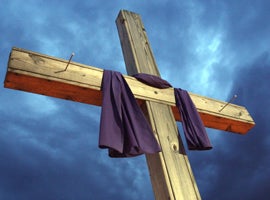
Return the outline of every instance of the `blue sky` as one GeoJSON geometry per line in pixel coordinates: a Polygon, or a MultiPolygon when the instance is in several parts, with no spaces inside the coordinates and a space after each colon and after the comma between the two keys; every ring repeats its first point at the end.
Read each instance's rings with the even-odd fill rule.
{"type": "MultiPolygon", "coordinates": [[[[29,1],[3,0],[0,15],[0,79],[4,82],[9,53],[14,46],[66,59],[75,51],[74,61],[101,68],[110,69],[126,73],[115,21],[120,9],[125,9],[141,14],[161,75],[173,85],[201,95],[227,101],[235,94],[239,94],[234,103],[246,106],[257,124],[247,135],[243,136],[207,128],[213,147],[210,151],[198,152],[187,151],[202,199],[238,200],[267,199],[270,193],[270,135],[269,121],[270,40],[270,2],[265,0],[251,1],[213,1],[177,1],[106,1],[102,0],[88,1],[65,1],[35,0],[29,1]]],[[[0,86],[0,199],[14,200],[43,199],[49,200],[60,199],[66,200],[79,199],[118,199],[143,200],[154,199],[146,163],[144,156],[126,159],[115,159],[109,158],[106,150],[98,149],[98,140],[100,108],[94,106],[7,89],[0,86]]]]}

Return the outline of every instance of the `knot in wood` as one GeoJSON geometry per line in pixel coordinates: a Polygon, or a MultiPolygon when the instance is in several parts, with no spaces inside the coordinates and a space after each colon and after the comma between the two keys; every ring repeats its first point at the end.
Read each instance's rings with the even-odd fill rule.
{"type": "Polygon", "coordinates": [[[174,152],[178,152],[178,146],[176,144],[172,144],[172,148],[174,152]]]}

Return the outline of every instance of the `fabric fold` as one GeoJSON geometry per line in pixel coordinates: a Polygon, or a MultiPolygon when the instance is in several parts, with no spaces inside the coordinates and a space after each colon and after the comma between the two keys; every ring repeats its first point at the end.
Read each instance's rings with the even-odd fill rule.
{"type": "Polygon", "coordinates": [[[128,85],[122,75],[118,72],[108,70],[104,70],[102,82],[102,105],[100,129],[99,142],[99,148],[109,148],[109,156],[114,157],[130,157],[140,155],[144,153],[155,153],[161,151],[159,144],[158,144],[150,126],[134,97],[128,85]]]}
{"type": "MultiPolygon", "coordinates": [[[[212,148],[211,144],[203,124],[195,106],[187,91],[183,90],[179,88],[179,89],[174,88],[175,99],[178,110],[182,119],[182,125],[189,150],[208,150],[212,148]]],[[[133,76],[138,80],[153,87],[163,89],[167,88],[172,87],[167,81],[160,78],[160,77],[148,74],[140,73],[133,76]]]]}
{"type": "Polygon", "coordinates": [[[183,129],[189,150],[207,150],[212,149],[212,147],[204,126],[198,112],[187,91],[179,88],[178,89],[174,88],[175,97],[176,101],[176,105],[178,109],[181,116],[183,129]]]}

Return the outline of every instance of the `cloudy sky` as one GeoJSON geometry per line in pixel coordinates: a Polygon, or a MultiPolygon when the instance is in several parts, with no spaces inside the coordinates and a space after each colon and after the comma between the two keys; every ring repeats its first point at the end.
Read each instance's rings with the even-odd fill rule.
{"type": "MultiPolygon", "coordinates": [[[[194,93],[222,100],[227,101],[235,94],[239,94],[234,103],[247,107],[257,125],[245,136],[215,130],[207,129],[210,138],[214,148],[210,151],[198,152],[187,151],[202,199],[239,200],[268,199],[270,194],[270,134],[269,122],[270,70],[270,3],[266,0],[251,1],[247,0],[232,1],[228,0],[186,1],[178,0],[164,1],[160,0],[138,1],[106,0],[82,1],[24,0],[2,0],[0,10],[0,80],[4,81],[10,49],[14,46],[61,58],[68,59],[71,53],[76,52],[73,61],[102,68],[115,70],[126,74],[125,67],[115,22],[119,9],[126,9],[140,14],[143,20],[162,77],[176,87],[180,87],[194,93]]],[[[98,140],[100,108],[94,106],[7,89],[2,86],[0,92],[0,200],[27,200],[31,199],[50,200],[128,199],[133,200],[145,200],[154,199],[146,162],[144,156],[126,159],[115,159],[109,158],[106,150],[98,149],[98,140]]]]}

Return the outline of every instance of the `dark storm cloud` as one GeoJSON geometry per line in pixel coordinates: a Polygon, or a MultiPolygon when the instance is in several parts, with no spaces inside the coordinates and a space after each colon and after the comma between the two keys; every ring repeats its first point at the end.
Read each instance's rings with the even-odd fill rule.
{"type": "Polygon", "coordinates": [[[239,94],[234,103],[246,106],[257,125],[245,136],[209,130],[209,134],[213,142],[214,148],[212,152],[194,153],[189,151],[192,166],[194,167],[194,173],[203,199],[259,199],[267,199],[269,194],[269,183],[268,179],[270,171],[267,167],[270,163],[269,150],[270,137],[268,135],[270,130],[267,126],[269,119],[268,98],[270,94],[268,91],[270,74],[269,67],[269,34],[270,30],[268,25],[266,24],[269,18],[269,4],[266,2],[257,2],[238,4],[231,4],[224,2],[211,1],[213,3],[203,5],[204,8],[200,20],[205,27],[222,27],[223,41],[221,50],[223,57],[215,66],[216,71],[215,75],[219,85],[219,90],[224,92],[223,87],[227,85],[231,82],[232,87],[230,94],[228,94],[227,101],[235,94],[239,94]]]}
{"type": "MultiPolygon", "coordinates": [[[[206,94],[229,99],[235,92],[239,96],[235,103],[245,105],[256,122],[255,128],[245,136],[210,130],[208,130],[214,149],[206,152],[188,152],[200,192],[204,199],[265,199],[269,188],[267,180],[269,176],[269,142],[267,123],[269,119],[267,104],[269,71],[269,3],[265,1],[244,1],[235,3],[231,1],[162,1],[132,2],[124,3],[120,1],[107,2],[103,1],[67,1],[63,2],[55,1],[4,1],[5,8],[0,11],[1,47],[0,61],[1,66],[0,73],[3,81],[10,48],[16,46],[62,58],[68,59],[71,52],[75,52],[74,61],[102,68],[113,69],[126,73],[121,49],[115,24],[115,19],[120,9],[127,9],[141,14],[162,76],[170,81],[173,85],[195,91],[200,94],[206,94]]],[[[100,108],[87,105],[0,88],[0,116],[1,120],[0,147],[0,198],[9,199],[154,199],[144,157],[129,159],[108,159],[107,151],[98,149],[98,136],[100,108]]]]}
{"type": "MultiPolygon", "coordinates": [[[[268,51],[253,60],[244,70],[236,70],[236,76],[232,90],[232,94],[238,93],[237,103],[246,106],[257,125],[245,136],[222,132],[214,134],[220,134],[217,141],[215,139],[215,146],[212,153],[206,152],[194,161],[195,173],[198,177],[198,184],[200,189],[202,189],[202,196],[206,199],[212,199],[217,197],[222,200],[233,199],[267,199],[269,195],[269,178],[270,170],[268,166],[270,165],[270,157],[269,153],[270,137],[269,135],[270,129],[268,125],[269,117],[269,99],[270,93],[268,89],[269,85],[270,71],[270,56],[268,51]]],[[[191,155],[192,163],[195,158],[191,155]]]]}
{"type": "MultiPolygon", "coordinates": [[[[2,199],[72,199],[76,198],[81,199],[106,199],[110,198],[115,199],[122,199],[128,196],[132,199],[143,198],[145,194],[139,194],[141,189],[145,183],[151,184],[144,180],[144,184],[139,183],[148,175],[144,164],[138,163],[142,158],[121,161],[109,159],[106,151],[98,150],[97,144],[98,138],[99,115],[98,115],[99,110],[93,109],[98,114],[86,116],[87,112],[91,111],[88,105],[86,105],[52,99],[47,104],[52,104],[52,100],[57,106],[57,110],[48,114],[35,113],[34,109],[20,113],[21,117],[18,118],[10,117],[16,113],[16,109],[8,113],[1,109],[1,118],[13,120],[2,120],[1,126],[0,148],[1,152],[0,175],[1,177],[0,184],[2,199]]],[[[19,104],[21,110],[28,109],[27,105],[19,104]]],[[[43,102],[43,106],[46,106],[46,102],[43,102]]]]}
{"type": "MultiPolygon", "coordinates": [[[[0,139],[1,153],[1,160],[5,160],[0,165],[0,173],[1,179],[0,184],[1,198],[6,199],[113,199],[146,199],[153,197],[149,181],[148,174],[143,157],[121,161],[108,159],[107,152],[98,149],[98,136],[100,108],[25,93],[1,88],[1,135],[0,139]],[[145,186],[150,189],[143,193],[139,191],[145,190],[145,186]]],[[[7,3],[7,9],[1,13],[2,17],[1,30],[4,30],[3,35],[5,58],[1,59],[2,63],[1,76],[4,77],[5,71],[5,65],[8,59],[8,54],[12,45],[64,58],[68,57],[71,52],[75,52],[74,61],[80,62],[106,68],[115,67],[122,67],[124,72],[123,66],[118,66],[122,58],[119,41],[114,21],[119,10],[115,11],[107,8],[106,17],[109,10],[113,16],[106,18],[103,10],[97,9],[97,4],[88,4],[72,7],[67,6],[63,7],[58,4],[47,1],[45,2],[35,2],[31,4],[7,3]],[[83,11],[85,18],[80,18],[83,11]],[[80,14],[76,11],[80,9],[80,14]],[[9,15],[9,18],[3,17],[9,15]]]]}
{"type": "MultiPolygon", "coordinates": [[[[12,45],[55,56],[66,59],[69,57],[72,52],[75,52],[75,56],[72,60],[100,67],[124,67],[118,65],[122,64],[121,60],[122,58],[120,46],[114,20],[119,10],[109,3],[104,5],[102,9],[98,8],[99,3],[77,3],[69,1],[64,3],[51,1],[34,1],[30,4],[22,4],[19,0],[17,3],[7,3],[7,8],[1,12],[2,17],[1,30],[5,30],[2,41],[13,41],[12,45]],[[109,59],[113,57],[116,59],[109,59]],[[106,66],[108,62],[110,65],[106,66]]],[[[4,42],[6,50],[10,50],[10,44],[4,42]]]]}
{"type": "Polygon", "coordinates": [[[234,162],[236,166],[241,166],[242,171],[234,172],[240,174],[239,179],[235,180],[237,185],[244,184],[247,191],[246,199],[254,199],[259,197],[263,199],[267,198],[269,194],[269,178],[270,169],[266,166],[270,166],[270,158],[269,151],[270,139],[269,135],[270,129],[268,125],[270,108],[269,110],[269,101],[268,99],[270,95],[269,89],[270,65],[270,52],[265,52],[256,58],[248,69],[237,73],[237,75],[233,90],[239,93],[239,101],[248,107],[256,123],[255,128],[246,136],[249,136],[240,140],[241,144],[234,140],[229,140],[230,143],[234,145],[233,151],[235,156],[234,162]],[[240,146],[241,149],[237,151],[240,146]],[[240,159],[236,159],[240,157],[240,159]]]}

